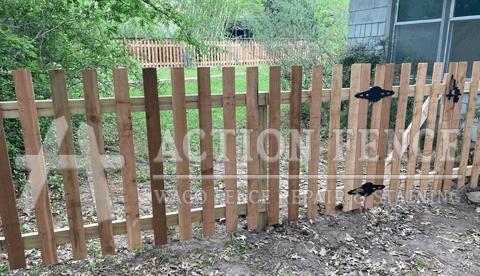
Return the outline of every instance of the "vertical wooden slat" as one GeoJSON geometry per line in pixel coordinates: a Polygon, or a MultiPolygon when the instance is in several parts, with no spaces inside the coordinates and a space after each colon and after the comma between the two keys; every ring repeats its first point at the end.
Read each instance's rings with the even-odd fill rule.
{"type": "Polygon", "coordinates": [[[461,158],[459,166],[458,175],[462,177],[457,180],[457,189],[462,188],[465,184],[466,173],[468,162],[471,143],[471,138],[473,130],[474,116],[477,103],[479,85],[480,77],[480,61],[475,61],[473,64],[470,84],[468,105],[466,114],[465,119],[465,128],[463,136],[462,148],[461,153],[461,158]]]}
{"type": "MultiPolygon", "coordinates": [[[[353,181],[353,188],[355,189],[361,186],[363,181],[364,169],[365,159],[364,161],[365,154],[362,144],[365,141],[362,141],[362,137],[358,131],[355,133],[356,137],[356,145],[357,143],[355,154],[355,167],[354,171],[355,177],[353,181]]],[[[358,110],[357,127],[358,130],[365,130],[367,126],[368,108],[368,101],[360,99],[359,104],[358,110]]],[[[371,64],[361,64],[361,72],[360,91],[367,91],[370,86],[370,80],[371,64]]],[[[360,201],[356,200],[354,196],[352,204],[352,209],[356,209],[360,208],[360,201]]]]}
{"type": "MultiPolygon", "coordinates": [[[[428,99],[429,99],[428,108],[428,115],[425,129],[426,131],[424,141],[423,155],[422,160],[421,171],[421,175],[425,177],[429,175],[432,157],[434,136],[435,132],[435,126],[437,118],[438,101],[439,101],[441,86],[443,66],[443,63],[438,62],[434,64],[434,68],[432,78],[432,85],[428,99]]],[[[429,180],[427,179],[421,179],[419,189],[420,197],[425,198],[429,180]]]]}
{"type": "Polygon", "coordinates": [[[93,182],[95,193],[95,200],[97,212],[101,250],[103,255],[111,254],[115,253],[115,248],[113,235],[112,216],[110,208],[111,203],[106,175],[104,141],[102,131],[102,120],[100,108],[97,73],[96,70],[86,69],[82,71],[82,78],[84,93],[86,116],[88,126],[89,148],[91,164],[93,182]]]}
{"type": "MultiPolygon", "coordinates": [[[[261,176],[258,181],[258,187],[259,194],[258,199],[260,202],[264,202],[264,192],[268,191],[268,184],[266,178],[268,174],[267,172],[268,168],[267,160],[266,156],[259,156],[259,166],[258,175],[261,176]]],[[[258,112],[258,122],[259,124],[258,129],[258,133],[263,133],[267,128],[268,119],[267,104],[262,104],[264,105],[259,105],[258,112]]],[[[259,212],[258,227],[259,229],[263,229],[267,225],[268,221],[266,212],[259,212]]],[[[260,140],[260,138],[257,142],[257,149],[262,146],[262,153],[266,153],[267,147],[266,139],[260,140]]]]}
{"type": "Polygon", "coordinates": [[[440,128],[439,129],[437,137],[436,157],[434,167],[436,177],[434,181],[433,187],[433,191],[434,195],[438,195],[441,191],[443,184],[443,179],[442,177],[445,173],[445,162],[450,154],[447,143],[450,139],[450,137],[444,137],[443,133],[444,131],[448,133],[453,119],[454,107],[453,98],[449,100],[446,96],[450,91],[451,83],[451,76],[457,76],[458,62],[453,62],[449,64],[449,68],[448,75],[446,81],[446,88],[443,92],[443,107],[442,116],[439,123],[440,128]]]}
{"type": "Polygon", "coordinates": [[[210,67],[201,67],[197,69],[198,83],[198,97],[199,119],[199,125],[205,136],[200,140],[200,149],[202,156],[205,154],[205,158],[202,157],[201,166],[202,176],[207,176],[207,178],[202,178],[203,201],[202,212],[203,232],[203,236],[206,237],[215,235],[214,187],[213,172],[213,158],[212,129],[212,117],[211,96],[210,67]]]}
{"type": "MultiPolygon", "coordinates": [[[[351,67],[350,88],[349,101],[348,117],[347,140],[347,144],[345,168],[345,174],[346,176],[355,174],[356,152],[357,143],[356,142],[358,134],[358,122],[360,99],[355,97],[355,94],[361,92],[362,65],[360,64],[353,64],[351,67]]],[[[352,210],[353,196],[348,195],[348,192],[354,188],[354,180],[348,177],[344,182],[344,198],[343,211],[348,211],[352,210]]]]}
{"type": "MultiPolygon", "coordinates": [[[[387,115],[383,113],[383,103],[386,98],[379,99],[379,101],[372,103],[372,107],[369,138],[369,142],[370,146],[368,150],[368,154],[369,160],[367,164],[367,177],[366,181],[376,184],[380,181],[375,178],[371,178],[369,177],[377,175],[377,165],[380,161],[379,154],[380,127],[382,116],[387,115]]],[[[378,86],[384,89],[384,85],[386,76],[386,64],[378,64],[376,65],[374,86],[378,86]]],[[[369,208],[373,207],[373,195],[365,198],[364,208],[369,208]]]]}
{"type": "Polygon", "coordinates": [[[418,154],[419,135],[417,134],[420,130],[421,123],[422,109],[424,94],[425,85],[426,79],[426,75],[428,67],[428,63],[419,63],[418,66],[416,86],[415,94],[414,99],[414,109],[412,119],[412,126],[410,130],[409,141],[408,161],[407,166],[407,177],[406,181],[404,195],[405,193],[405,200],[411,200],[413,191],[414,181],[413,177],[416,173],[417,154],[418,154]]]}
{"type": "Polygon", "coordinates": [[[185,85],[184,68],[171,68],[172,100],[172,105],[174,124],[174,134],[175,144],[178,154],[176,162],[176,175],[180,177],[177,181],[178,206],[180,241],[190,240],[192,237],[191,214],[190,199],[190,183],[189,176],[190,172],[189,167],[188,152],[184,152],[183,142],[188,144],[187,133],[186,106],[185,95],[185,85]]]}
{"type": "Polygon", "coordinates": [[[160,124],[160,113],[158,99],[158,94],[157,71],[155,68],[143,68],[143,78],[145,98],[145,105],[147,134],[149,157],[152,203],[153,227],[155,245],[162,245],[167,243],[167,231],[166,214],[165,197],[164,178],[154,176],[164,176],[161,146],[162,140],[160,124]]]}
{"type": "Polygon", "coordinates": [[[301,108],[302,78],[302,66],[291,66],[291,83],[290,106],[290,128],[289,151],[288,199],[288,220],[298,220],[299,200],[299,191],[300,155],[300,140],[301,108]]]}
{"type": "Polygon", "coordinates": [[[68,97],[65,72],[64,70],[49,70],[50,83],[52,96],[52,100],[54,111],[54,115],[56,119],[56,127],[58,139],[64,138],[58,141],[59,145],[60,162],[62,169],[62,174],[64,186],[68,221],[69,225],[73,256],[74,260],[79,260],[87,258],[87,252],[84,227],[83,223],[78,178],[71,121],[68,103],[68,97]],[[63,120],[64,124],[61,123],[63,120]]]}
{"type": "Polygon", "coordinates": [[[58,262],[56,243],[54,233],[53,219],[50,207],[50,201],[45,168],[45,163],[40,134],[37,111],[35,101],[31,75],[29,70],[13,70],[13,77],[18,104],[22,131],[24,139],[25,150],[27,157],[29,172],[29,178],[32,189],[32,195],[35,208],[35,213],[42,258],[42,263],[44,266],[54,264],[58,262]]]}
{"type": "Polygon", "coordinates": [[[247,206],[247,220],[249,229],[254,229],[258,228],[258,178],[259,164],[257,147],[258,129],[259,125],[258,106],[258,67],[248,67],[246,72],[247,78],[246,88],[247,92],[246,96],[247,124],[247,128],[249,135],[247,147],[248,154],[247,155],[247,181],[248,185],[247,206]]]}
{"type": "MultiPolygon", "coordinates": [[[[223,98],[223,109],[225,138],[225,154],[226,158],[225,167],[225,176],[236,176],[237,174],[236,134],[236,112],[235,89],[235,67],[223,67],[222,72],[223,98]]],[[[237,179],[232,177],[225,180],[226,218],[226,232],[233,232],[237,230],[237,179]]]]}
{"type": "Polygon", "coordinates": [[[400,86],[398,94],[396,119],[395,126],[395,131],[394,135],[399,138],[399,141],[394,143],[393,154],[394,161],[392,162],[391,169],[391,174],[394,178],[391,179],[389,188],[390,192],[389,197],[389,202],[396,202],[398,194],[399,180],[400,179],[396,178],[400,173],[401,159],[403,155],[402,146],[403,142],[403,135],[405,130],[406,110],[408,98],[408,93],[410,80],[411,70],[411,64],[409,63],[402,64],[400,80],[400,86]]]}
{"type": "Polygon", "coordinates": [[[22,236],[17,208],[16,205],[16,195],[12,176],[4,126],[2,113],[0,108],[0,165],[0,189],[2,193],[2,200],[0,200],[0,213],[6,248],[8,255],[10,269],[18,269],[26,267],[26,261],[24,249],[24,242],[22,236]]]}
{"type": "MultiPolygon", "coordinates": [[[[449,155],[445,163],[445,171],[444,175],[448,176],[443,182],[442,191],[450,192],[452,183],[450,176],[452,176],[456,151],[458,144],[457,139],[461,113],[462,102],[462,97],[461,95],[458,102],[453,104],[453,109],[452,120],[449,128],[453,130],[458,130],[449,137],[449,141],[453,141],[454,148],[449,148],[449,155]]],[[[457,86],[459,89],[461,94],[463,95],[464,91],[465,81],[468,62],[459,62],[456,75],[454,76],[457,81],[457,86]]],[[[467,136],[468,141],[471,136],[467,136]]]]}
{"type": "Polygon", "coordinates": [[[122,179],[124,198],[124,204],[126,215],[126,224],[129,250],[138,249],[142,246],[140,225],[139,221],[140,217],[139,210],[138,193],[136,169],[135,152],[132,127],[132,119],[128,78],[128,73],[126,68],[115,68],[113,71],[113,80],[115,96],[115,109],[119,139],[120,153],[125,160],[125,164],[122,170],[122,179]]]}
{"type": "Polygon", "coordinates": [[[320,147],[320,128],[321,120],[322,98],[323,66],[317,65],[312,68],[312,88],[310,98],[311,98],[310,111],[310,130],[314,130],[311,135],[308,170],[309,180],[308,178],[307,207],[307,218],[313,218],[317,216],[318,209],[317,204],[318,182],[319,153],[320,147]]]}
{"type": "Polygon", "coordinates": [[[281,77],[281,66],[272,66],[269,70],[269,131],[271,132],[269,135],[268,149],[269,153],[268,164],[269,165],[268,170],[269,177],[268,181],[269,193],[268,222],[270,225],[279,224],[279,180],[278,176],[280,172],[279,168],[280,150],[279,146],[280,142],[280,121],[281,77]]]}
{"type": "Polygon", "coordinates": [[[331,95],[330,106],[329,130],[328,145],[327,185],[325,196],[325,214],[333,214],[335,211],[336,193],[337,179],[333,178],[338,172],[337,168],[338,164],[337,156],[339,148],[337,141],[339,141],[340,129],[341,94],[342,84],[342,73],[343,67],[340,63],[333,66],[332,71],[331,95]]]}

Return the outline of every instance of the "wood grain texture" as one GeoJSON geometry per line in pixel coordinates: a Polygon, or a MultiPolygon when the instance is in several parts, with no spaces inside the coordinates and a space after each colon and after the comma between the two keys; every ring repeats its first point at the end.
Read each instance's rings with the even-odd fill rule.
{"type": "Polygon", "coordinates": [[[4,126],[3,122],[3,118],[0,111],[0,165],[0,189],[2,192],[2,200],[0,200],[0,214],[5,242],[5,246],[8,254],[8,259],[9,265],[12,270],[26,267],[26,262],[24,241],[22,237],[18,212],[16,204],[16,198],[15,189],[12,176],[6,138],[4,126]]]}
{"type": "MultiPolygon", "coordinates": [[[[407,175],[411,176],[415,175],[418,156],[419,142],[419,134],[421,123],[422,109],[424,94],[424,88],[426,81],[426,76],[428,67],[428,63],[419,63],[417,71],[417,79],[416,83],[417,91],[415,92],[413,112],[412,119],[412,126],[410,130],[409,141],[409,145],[407,167],[407,175]]],[[[407,178],[407,181],[404,193],[405,200],[411,200],[413,191],[413,178],[407,178]]]]}
{"type": "MultiPolygon", "coordinates": [[[[199,124],[200,128],[203,132],[201,135],[202,139],[200,141],[200,150],[202,155],[201,166],[201,171],[202,175],[213,176],[213,154],[212,131],[212,119],[211,96],[210,71],[210,67],[202,67],[197,68],[199,105],[199,124]]],[[[214,182],[213,178],[202,178],[203,214],[203,236],[206,237],[215,235],[215,231],[214,194],[214,182]]]]}
{"type": "MultiPolygon", "coordinates": [[[[269,70],[269,132],[268,151],[269,155],[268,160],[268,172],[269,176],[276,176],[280,174],[279,164],[280,160],[280,150],[279,146],[280,142],[280,105],[281,83],[281,66],[272,66],[269,70]]],[[[271,225],[279,224],[280,221],[279,216],[279,179],[276,177],[269,177],[268,182],[269,194],[268,217],[268,223],[271,225]]]]}
{"type": "Polygon", "coordinates": [[[21,125],[28,165],[29,175],[29,179],[32,190],[33,201],[35,208],[35,217],[39,234],[42,263],[45,266],[57,263],[58,261],[52,214],[51,211],[45,163],[37,114],[36,110],[32,79],[29,70],[13,70],[13,77],[19,109],[21,125]]]}
{"type": "Polygon", "coordinates": [[[78,175],[75,154],[71,120],[68,104],[68,97],[65,70],[49,70],[49,74],[53,105],[56,122],[57,137],[59,146],[60,162],[61,167],[65,193],[65,197],[68,221],[69,225],[73,255],[74,260],[79,260],[87,258],[87,252],[84,227],[80,197],[78,175]]]}
{"type": "MultiPolygon", "coordinates": [[[[403,63],[402,66],[400,80],[400,88],[398,93],[397,110],[395,126],[395,136],[393,154],[394,161],[392,162],[391,169],[391,175],[399,175],[400,173],[401,161],[404,151],[402,151],[403,137],[405,129],[406,112],[408,97],[408,88],[410,80],[411,70],[411,63],[403,63]]],[[[398,194],[399,179],[392,179],[390,183],[390,187],[389,202],[396,202],[398,194]]]]}
{"type": "Polygon", "coordinates": [[[98,81],[96,70],[84,69],[82,72],[82,78],[84,93],[86,116],[88,127],[89,149],[91,164],[93,184],[95,193],[95,203],[96,207],[100,242],[102,255],[106,255],[115,253],[115,246],[113,237],[112,216],[110,208],[111,203],[107,180],[105,157],[104,141],[102,131],[102,124],[101,109],[99,100],[98,81]]]}
{"type": "Polygon", "coordinates": [[[300,189],[299,184],[300,162],[300,148],[301,102],[302,80],[302,66],[291,66],[291,83],[290,106],[290,123],[289,156],[288,203],[288,220],[291,221],[298,220],[299,204],[298,194],[300,189]]]}
{"type": "Polygon", "coordinates": [[[152,202],[152,215],[155,246],[167,244],[167,236],[166,213],[164,179],[158,179],[154,177],[155,175],[164,176],[164,165],[161,157],[157,159],[157,156],[162,157],[162,151],[161,147],[162,141],[162,136],[160,124],[160,112],[158,100],[158,85],[156,68],[143,68],[143,79],[145,98],[147,136],[149,156],[150,177],[152,202]]]}
{"type": "MultiPolygon", "coordinates": [[[[337,156],[339,152],[340,130],[340,122],[341,102],[340,97],[342,86],[342,74],[343,66],[341,65],[334,65],[332,69],[332,92],[330,106],[329,131],[328,144],[328,156],[327,175],[332,176],[336,176],[338,172],[337,168],[338,164],[338,160],[337,156]]],[[[337,178],[330,178],[327,179],[325,199],[325,214],[333,214],[335,211],[336,196],[337,178]]]]}
{"type": "Polygon", "coordinates": [[[323,80],[323,67],[320,65],[315,65],[312,70],[312,86],[310,110],[310,130],[313,131],[310,135],[309,159],[308,168],[308,174],[310,177],[308,180],[308,190],[310,195],[307,199],[307,218],[313,218],[317,216],[318,208],[317,204],[318,180],[319,155],[320,147],[320,132],[321,116],[322,104],[321,99],[323,80]]]}
{"type": "Polygon", "coordinates": [[[138,192],[136,168],[135,149],[134,145],[132,119],[130,103],[130,97],[128,81],[128,73],[126,68],[117,68],[113,70],[113,80],[116,103],[116,116],[119,139],[120,153],[124,159],[125,164],[122,170],[122,179],[124,199],[124,205],[126,214],[128,249],[133,250],[141,248],[142,244],[140,226],[138,222],[140,217],[139,210],[138,192]]]}
{"type": "MultiPolygon", "coordinates": [[[[225,155],[226,159],[225,166],[225,175],[237,175],[237,164],[236,141],[236,109],[235,86],[235,67],[224,67],[222,70],[223,100],[223,109],[225,137],[225,155]]],[[[226,232],[233,232],[237,231],[237,225],[238,221],[237,214],[237,179],[225,179],[225,189],[226,193],[225,197],[226,207],[225,205],[226,215],[226,232]]]]}
{"type": "MultiPolygon", "coordinates": [[[[176,156],[176,176],[190,176],[188,152],[184,152],[183,144],[188,143],[187,130],[185,91],[184,72],[184,68],[171,68],[172,92],[172,101],[174,125],[174,132],[175,146],[179,156],[176,156]]],[[[178,178],[177,181],[178,204],[179,216],[179,224],[180,240],[184,241],[192,239],[191,211],[190,198],[190,182],[188,178],[178,178]]]]}
{"type": "MultiPolygon", "coordinates": [[[[432,88],[429,96],[428,111],[428,115],[425,129],[426,131],[424,141],[423,155],[422,160],[421,171],[421,175],[427,175],[429,174],[432,161],[433,145],[434,138],[435,132],[435,126],[437,119],[437,115],[438,103],[440,96],[442,76],[443,67],[443,63],[434,63],[434,67],[432,79],[432,88]]],[[[420,186],[419,191],[421,197],[425,198],[428,187],[428,180],[423,178],[420,182],[420,186]]]]}
{"type": "Polygon", "coordinates": [[[258,179],[259,165],[257,145],[259,121],[258,110],[258,67],[248,67],[246,73],[247,104],[246,108],[247,116],[247,128],[248,132],[247,147],[247,188],[248,192],[247,201],[247,217],[248,229],[254,229],[258,228],[258,221],[259,217],[258,212],[258,179]]]}

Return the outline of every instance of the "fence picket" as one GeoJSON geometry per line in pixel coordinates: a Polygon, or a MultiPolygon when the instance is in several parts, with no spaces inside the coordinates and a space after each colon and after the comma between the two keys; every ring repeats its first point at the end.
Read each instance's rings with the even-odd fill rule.
{"type": "Polygon", "coordinates": [[[329,132],[328,143],[328,156],[327,175],[331,177],[327,179],[325,198],[325,214],[333,214],[335,211],[336,195],[337,179],[332,177],[333,176],[337,175],[338,158],[337,157],[339,149],[337,141],[340,141],[340,120],[341,102],[342,76],[343,65],[338,64],[333,66],[332,71],[332,77],[330,107],[329,132]]]}
{"type": "Polygon", "coordinates": [[[417,162],[419,143],[419,136],[418,134],[420,130],[421,124],[422,109],[424,96],[424,90],[426,81],[426,77],[428,66],[427,62],[418,64],[416,87],[415,95],[414,100],[414,109],[412,117],[412,126],[410,130],[409,141],[408,161],[407,166],[407,176],[404,193],[406,200],[411,200],[413,191],[414,180],[411,176],[415,175],[417,162]]]}
{"type": "Polygon", "coordinates": [[[33,85],[30,70],[13,70],[13,77],[16,95],[19,106],[20,120],[29,170],[29,179],[32,189],[32,195],[35,208],[35,216],[39,237],[43,266],[54,264],[58,262],[56,243],[54,233],[53,219],[50,206],[50,201],[44,156],[42,145],[37,112],[34,95],[33,85]]]}
{"type": "MultiPolygon", "coordinates": [[[[453,109],[452,120],[449,128],[458,130],[449,136],[449,142],[457,140],[459,126],[461,113],[462,99],[461,96],[458,102],[453,104],[453,109]]],[[[459,62],[456,75],[454,76],[457,81],[457,86],[463,96],[464,90],[465,82],[467,67],[467,62],[459,62]]],[[[454,143],[454,148],[449,148],[449,156],[445,163],[445,176],[451,176],[453,171],[454,163],[456,156],[456,150],[458,145],[458,141],[454,143]]],[[[450,192],[452,183],[452,179],[444,179],[443,182],[442,191],[450,192]]],[[[465,137],[471,137],[469,136],[462,136],[465,137]]],[[[451,88],[447,88],[448,91],[451,88]]]]}
{"type": "Polygon", "coordinates": [[[259,126],[258,103],[258,67],[247,67],[246,74],[246,88],[247,92],[246,99],[247,104],[246,108],[247,112],[247,127],[248,133],[247,152],[247,188],[248,192],[247,201],[247,217],[248,229],[257,229],[259,224],[258,203],[258,191],[259,185],[258,181],[259,165],[257,146],[258,130],[259,126]]]}
{"type": "Polygon", "coordinates": [[[7,252],[10,269],[18,269],[26,267],[25,248],[22,236],[18,212],[16,204],[16,200],[15,189],[12,176],[8,151],[2,113],[0,109],[0,164],[3,164],[0,167],[0,189],[2,192],[2,200],[0,200],[0,214],[7,252]]]}
{"type": "Polygon", "coordinates": [[[154,237],[155,245],[160,245],[167,244],[167,228],[166,215],[165,196],[164,179],[154,176],[164,176],[164,171],[161,148],[162,140],[162,135],[160,125],[160,112],[158,100],[158,94],[157,71],[155,68],[143,68],[143,78],[145,98],[145,107],[148,145],[151,187],[152,201],[152,210],[154,237]]]}
{"type": "MultiPolygon", "coordinates": [[[[361,92],[362,66],[361,64],[353,64],[351,67],[350,86],[349,101],[348,116],[347,139],[347,144],[345,168],[345,175],[355,175],[356,153],[357,142],[356,144],[358,132],[358,119],[359,115],[360,99],[356,98],[354,94],[361,92]]],[[[353,201],[354,196],[348,195],[348,192],[354,188],[354,180],[350,178],[344,180],[344,198],[343,211],[348,211],[352,210],[353,201]]]]}
{"type": "MultiPolygon", "coordinates": [[[[432,78],[432,87],[430,91],[428,107],[428,114],[426,126],[426,131],[424,141],[423,155],[422,160],[421,171],[421,175],[428,175],[430,171],[432,152],[433,154],[433,144],[435,132],[434,131],[437,118],[438,100],[439,102],[441,88],[443,65],[443,63],[438,62],[434,64],[434,68],[432,78]]],[[[419,196],[425,198],[428,187],[429,179],[421,179],[420,181],[419,196]]]]}
{"type": "Polygon", "coordinates": [[[199,125],[203,133],[200,137],[204,136],[200,141],[200,153],[205,154],[205,158],[202,158],[201,165],[202,176],[209,176],[202,179],[203,211],[203,236],[206,237],[215,235],[215,224],[214,201],[215,193],[214,195],[213,164],[213,146],[211,132],[212,134],[212,118],[211,95],[210,68],[208,67],[199,67],[197,70],[198,97],[199,119],[199,125]]]}
{"type": "Polygon", "coordinates": [[[449,131],[453,119],[454,107],[453,99],[449,99],[445,96],[450,92],[450,88],[452,83],[451,76],[457,76],[458,62],[453,62],[449,64],[448,76],[446,78],[446,88],[443,92],[443,105],[442,116],[439,122],[440,127],[437,136],[437,140],[436,157],[434,166],[435,174],[437,177],[434,181],[433,188],[433,192],[435,196],[442,192],[443,180],[438,177],[445,174],[445,162],[449,155],[451,154],[449,148],[444,148],[445,140],[449,141],[449,137],[443,137],[443,131],[449,131]]]}
{"type": "Polygon", "coordinates": [[[89,148],[93,183],[95,194],[95,199],[100,240],[102,255],[106,255],[115,253],[115,247],[113,235],[112,216],[110,208],[111,203],[106,175],[105,151],[102,130],[102,119],[100,105],[97,74],[96,70],[84,69],[82,72],[82,78],[84,93],[86,116],[88,126],[89,148]]]}
{"type": "Polygon", "coordinates": [[[87,258],[87,252],[84,227],[84,223],[82,217],[82,213],[76,160],[75,155],[74,144],[70,114],[68,103],[68,97],[65,70],[49,70],[49,74],[52,99],[56,121],[57,139],[64,138],[59,141],[59,148],[60,162],[62,169],[62,174],[64,186],[67,214],[69,225],[73,256],[74,260],[79,260],[87,258]]]}
{"type": "Polygon", "coordinates": [[[120,152],[126,162],[122,170],[122,179],[124,198],[124,204],[126,216],[127,233],[128,241],[128,250],[138,249],[142,247],[140,224],[138,223],[140,218],[139,209],[138,193],[136,167],[135,152],[134,142],[132,128],[132,120],[130,98],[128,79],[128,73],[126,68],[117,68],[113,70],[113,80],[115,97],[116,115],[119,140],[120,152]]]}
{"type": "Polygon", "coordinates": [[[312,130],[309,149],[310,153],[308,167],[308,173],[309,177],[308,182],[307,213],[307,218],[313,218],[317,216],[318,208],[317,204],[318,182],[319,155],[320,145],[320,132],[321,116],[322,102],[323,68],[320,64],[312,67],[312,85],[310,111],[310,130],[312,130]]]}
{"type": "Polygon", "coordinates": [[[269,196],[268,219],[268,224],[273,225],[279,223],[279,178],[277,177],[280,173],[279,166],[280,160],[280,150],[279,146],[280,140],[280,116],[281,84],[281,66],[273,66],[269,68],[269,134],[268,151],[269,155],[268,159],[268,172],[269,176],[268,180],[269,196]]]}
{"type": "Polygon", "coordinates": [[[288,221],[298,220],[299,203],[298,201],[299,189],[300,159],[301,111],[302,76],[302,66],[291,66],[291,79],[290,110],[290,128],[289,151],[288,187],[288,221]]]}
{"type": "MultiPolygon", "coordinates": [[[[408,97],[408,91],[410,79],[411,71],[411,64],[409,63],[402,64],[400,80],[400,88],[398,93],[397,110],[395,127],[395,131],[394,135],[396,136],[394,139],[393,151],[392,151],[394,160],[391,166],[391,176],[397,176],[400,174],[401,160],[404,152],[402,150],[402,145],[404,142],[404,134],[405,128],[406,112],[408,97]],[[398,137],[398,143],[396,142],[398,137]]],[[[397,200],[399,183],[399,179],[394,178],[390,180],[390,187],[389,202],[396,202],[397,200]]]]}
{"type": "Polygon", "coordinates": [[[182,177],[177,179],[178,207],[180,240],[183,241],[192,239],[191,211],[190,202],[190,183],[189,176],[190,172],[189,167],[188,152],[183,152],[183,142],[188,143],[187,134],[186,106],[185,95],[184,68],[180,67],[175,68],[171,68],[172,102],[174,125],[174,132],[175,146],[178,153],[176,164],[176,175],[182,177]]]}
{"type": "MultiPolygon", "coordinates": [[[[237,175],[237,165],[236,142],[236,110],[235,87],[235,67],[223,67],[222,72],[223,98],[223,110],[225,137],[225,152],[226,156],[225,169],[225,175],[237,175]]],[[[226,207],[225,205],[226,213],[226,232],[235,232],[237,229],[237,178],[230,178],[225,180],[225,193],[226,207]]]]}
{"type": "MultiPolygon", "coordinates": [[[[477,61],[473,63],[471,78],[471,84],[470,88],[468,104],[467,113],[465,117],[465,130],[463,136],[463,140],[458,175],[463,177],[457,180],[457,189],[461,188],[465,185],[465,181],[470,149],[471,145],[471,141],[470,137],[472,136],[473,128],[474,116],[477,103],[478,94],[471,91],[478,91],[479,87],[480,75],[480,62],[477,61]]],[[[478,169],[475,170],[478,172],[478,169]]],[[[478,173],[475,174],[478,176],[478,173]]]]}

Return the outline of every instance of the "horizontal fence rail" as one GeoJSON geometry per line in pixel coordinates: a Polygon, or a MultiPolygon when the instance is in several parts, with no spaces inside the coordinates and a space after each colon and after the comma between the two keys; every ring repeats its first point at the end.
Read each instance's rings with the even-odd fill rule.
{"type": "Polygon", "coordinates": [[[243,65],[254,65],[267,63],[268,59],[264,46],[252,40],[236,40],[214,41],[206,41],[207,48],[207,52],[197,57],[195,49],[190,45],[185,44],[187,43],[168,40],[163,41],[142,39],[143,40],[122,40],[127,44],[127,48],[134,58],[141,63],[143,68],[154,67],[169,67],[204,66],[220,66],[243,65]]]}
{"type": "Polygon", "coordinates": [[[83,259],[87,257],[86,242],[99,237],[102,255],[116,253],[115,236],[126,234],[130,251],[142,247],[142,231],[153,230],[155,245],[167,244],[167,227],[178,226],[180,241],[192,240],[192,223],[201,222],[203,237],[215,235],[217,219],[226,218],[226,232],[237,231],[238,215],[247,215],[248,229],[255,229],[280,222],[280,208],[287,208],[287,220],[297,220],[303,211],[309,219],[318,216],[318,203],[325,204],[325,214],[333,214],[341,202],[345,211],[372,207],[381,203],[381,197],[395,203],[402,195],[405,200],[423,199],[435,195],[447,196],[451,191],[453,179],[457,182],[457,190],[465,185],[468,176],[472,188],[477,187],[480,161],[480,141],[475,144],[473,163],[469,165],[470,139],[463,139],[456,169],[454,160],[461,113],[461,101],[455,102],[453,79],[461,94],[470,91],[462,137],[471,137],[480,78],[480,62],[474,62],[470,81],[466,82],[467,62],[450,63],[446,75],[442,63],[435,63],[431,83],[427,84],[427,64],[418,64],[415,86],[410,84],[412,64],[402,64],[398,86],[393,86],[395,70],[394,64],[377,64],[371,90],[371,64],[355,64],[351,67],[350,88],[342,88],[342,65],[333,65],[330,89],[323,89],[323,66],[313,66],[311,90],[302,90],[302,66],[291,67],[291,91],[281,91],[280,67],[269,67],[269,91],[260,93],[258,67],[248,67],[246,74],[246,93],[235,92],[236,75],[233,67],[222,68],[222,94],[211,94],[210,68],[198,68],[198,95],[186,95],[184,68],[171,68],[171,96],[159,96],[156,68],[143,68],[143,97],[130,97],[127,68],[113,69],[114,98],[99,98],[97,70],[86,69],[82,71],[84,99],[68,99],[65,71],[49,70],[52,100],[35,101],[32,81],[29,70],[13,70],[17,102],[0,102],[0,163],[0,213],[3,230],[0,234],[0,253],[7,253],[11,270],[26,266],[25,250],[37,248],[41,250],[43,266],[58,263],[57,245],[71,244],[74,259],[83,259]],[[3,121],[20,118],[27,156],[38,231],[22,235],[3,121]],[[64,188],[68,227],[55,229],[52,218],[46,168],[40,137],[38,117],[51,116],[55,118],[64,188]],[[85,224],[82,214],[79,187],[70,115],[86,114],[92,175],[97,224],[85,224]],[[198,125],[205,134],[211,133],[213,123],[212,108],[223,108],[225,166],[222,174],[214,173],[212,135],[204,135],[200,140],[201,163],[200,175],[191,172],[189,151],[184,151],[184,143],[188,143],[187,109],[199,109],[198,125]],[[106,174],[102,119],[104,113],[115,113],[120,153],[124,162],[121,175],[125,219],[114,219],[110,208],[112,196],[108,188],[112,181],[106,174]],[[152,215],[140,216],[132,114],[136,112],[145,112],[146,119],[152,215]],[[172,111],[176,170],[174,175],[165,175],[161,146],[166,133],[160,124],[160,111],[172,111]],[[237,115],[244,111],[248,132],[246,175],[240,175],[236,145],[237,115]],[[290,104],[289,133],[284,139],[284,145],[288,145],[288,175],[280,175],[281,126],[281,104],[290,104]],[[322,105],[329,101],[327,169],[322,171],[320,162],[322,105]],[[178,195],[177,212],[167,212],[165,201],[165,180],[173,180],[178,195]],[[310,102],[308,146],[302,146],[301,130],[305,130],[301,121],[302,103],[310,102]],[[191,209],[191,188],[194,179],[199,179],[203,200],[201,209],[191,209]],[[359,191],[365,182],[380,183],[385,186],[362,199],[352,191],[359,191]],[[224,181],[223,204],[214,204],[214,187],[217,180],[224,181]],[[346,125],[346,139],[345,160],[340,162],[340,125],[346,125]],[[246,184],[247,202],[238,202],[239,184],[242,180],[246,184]],[[306,150],[309,157],[306,173],[302,174],[300,153],[306,150]],[[393,143],[388,140],[389,118],[395,119],[393,143]],[[387,91],[373,101],[366,100],[379,87],[387,91]],[[281,195],[280,179],[288,182],[287,197],[281,195]],[[348,105],[348,117],[341,117],[342,105],[348,105]],[[339,173],[338,162],[345,163],[345,172],[339,173]],[[420,130],[425,131],[425,140],[420,144],[420,130]],[[412,116],[411,122],[405,122],[407,113],[412,116]],[[396,112],[392,113],[393,99],[395,99],[396,112]],[[409,98],[411,109],[407,109],[409,98]]]}

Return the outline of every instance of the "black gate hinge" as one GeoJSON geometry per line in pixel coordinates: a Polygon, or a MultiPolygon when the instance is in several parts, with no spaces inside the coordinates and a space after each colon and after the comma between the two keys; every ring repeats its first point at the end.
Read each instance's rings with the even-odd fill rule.
{"type": "Polygon", "coordinates": [[[453,97],[454,104],[458,102],[461,95],[460,90],[457,85],[457,82],[453,75],[451,77],[451,88],[448,94],[446,94],[446,96],[448,99],[449,100],[453,97]]]}
{"type": "Polygon", "coordinates": [[[356,99],[357,98],[366,99],[370,101],[371,102],[377,102],[381,99],[390,96],[391,96],[396,92],[389,90],[385,90],[378,86],[373,86],[375,87],[371,87],[368,91],[362,92],[355,94],[356,99]]]}

